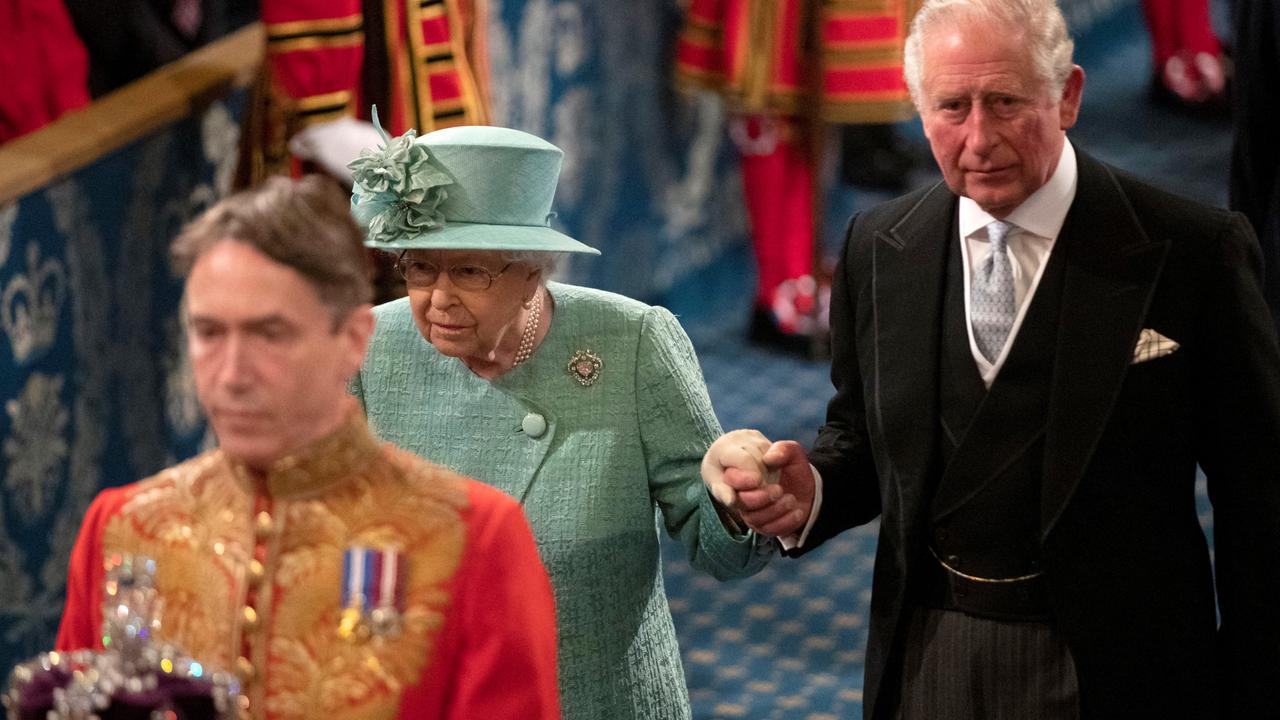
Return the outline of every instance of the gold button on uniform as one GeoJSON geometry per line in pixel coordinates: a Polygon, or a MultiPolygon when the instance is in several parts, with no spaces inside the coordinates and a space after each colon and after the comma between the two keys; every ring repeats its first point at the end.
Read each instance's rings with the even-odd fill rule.
{"type": "Polygon", "coordinates": [[[259,583],[263,580],[265,573],[265,569],[262,563],[256,559],[251,559],[248,564],[248,572],[249,580],[255,584],[259,583]]]}
{"type": "Polygon", "coordinates": [[[270,513],[266,511],[261,511],[256,515],[255,522],[255,533],[259,539],[263,538],[270,534],[273,528],[273,519],[270,513]]]}
{"type": "Polygon", "coordinates": [[[258,615],[253,607],[245,606],[242,611],[242,621],[244,629],[251,632],[257,628],[258,622],[258,615]]]}
{"type": "Polygon", "coordinates": [[[251,661],[243,656],[239,656],[236,661],[236,671],[242,682],[247,683],[252,682],[256,674],[256,671],[251,661]]]}

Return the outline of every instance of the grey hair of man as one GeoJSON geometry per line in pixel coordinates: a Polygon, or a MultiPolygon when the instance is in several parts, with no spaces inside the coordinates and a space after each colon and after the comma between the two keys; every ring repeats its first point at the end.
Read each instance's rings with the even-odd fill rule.
{"type": "Polygon", "coordinates": [[[273,176],[257,187],[234,194],[211,207],[183,228],[170,247],[172,266],[178,275],[185,277],[202,254],[226,239],[241,242],[299,273],[315,288],[320,299],[333,313],[335,331],[352,311],[371,300],[373,292],[369,276],[369,258],[363,246],[363,232],[352,218],[347,194],[331,179],[318,175],[309,175],[297,180],[273,176]]]}
{"type": "Polygon", "coordinates": [[[1054,0],[926,0],[913,19],[904,49],[904,75],[913,103],[921,110],[924,55],[924,39],[933,32],[943,31],[961,22],[985,22],[1020,34],[1030,53],[1037,77],[1046,84],[1048,91],[1055,97],[1060,95],[1073,68],[1072,56],[1074,44],[1061,11],[1054,0]]]}

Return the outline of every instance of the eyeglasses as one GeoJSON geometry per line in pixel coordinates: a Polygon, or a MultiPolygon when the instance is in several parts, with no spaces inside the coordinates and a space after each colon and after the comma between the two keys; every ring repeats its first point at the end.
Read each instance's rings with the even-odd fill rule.
{"type": "Polygon", "coordinates": [[[431,287],[437,282],[442,271],[447,274],[452,284],[461,290],[476,291],[484,291],[491,287],[494,281],[508,270],[512,263],[508,264],[496,272],[482,266],[473,264],[463,264],[442,268],[438,264],[412,258],[402,254],[396,262],[397,269],[404,279],[408,287],[419,289],[431,287]]]}

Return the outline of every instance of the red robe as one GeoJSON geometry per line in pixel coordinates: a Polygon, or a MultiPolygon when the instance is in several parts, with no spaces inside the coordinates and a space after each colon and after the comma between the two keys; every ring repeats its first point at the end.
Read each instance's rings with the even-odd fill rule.
{"type": "Polygon", "coordinates": [[[100,648],[101,602],[105,560],[118,552],[145,555],[156,561],[156,587],[163,601],[161,637],[206,664],[238,672],[253,718],[559,718],[552,589],[518,503],[491,487],[457,475],[390,446],[378,446],[359,417],[316,446],[283,461],[263,480],[256,481],[219,451],[204,454],[141,482],[101,492],[89,510],[72,554],[66,605],[57,641],[58,649],[100,648]],[[398,547],[404,572],[400,588],[403,626],[398,635],[380,638],[341,633],[343,552],[353,545],[398,547]]]}

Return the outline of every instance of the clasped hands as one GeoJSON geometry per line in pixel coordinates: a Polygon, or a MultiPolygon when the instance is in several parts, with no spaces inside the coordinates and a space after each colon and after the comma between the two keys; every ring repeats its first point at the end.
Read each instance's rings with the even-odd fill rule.
{"type": "Polygon", "coordinates": [[[716,440],[705,453],[701,467],[702,478],[712,496],[756,532],[769,536],[784,537],[796,535],[805,527],[813,507],[815,488],[813,472],[803,449],[794,441],[772,442],[760,432],[752,429],[740,429],[726,433],[716,440]]]}

